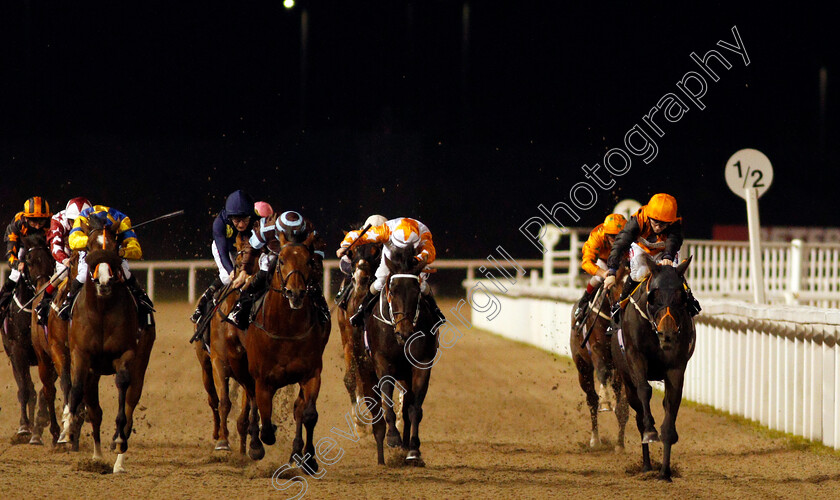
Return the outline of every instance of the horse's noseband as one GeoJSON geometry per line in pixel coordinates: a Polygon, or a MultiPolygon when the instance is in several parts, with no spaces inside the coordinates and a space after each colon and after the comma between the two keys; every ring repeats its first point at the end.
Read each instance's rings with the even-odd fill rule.
{"type": "MultiPolygon", "coordinates": [[[[412,274],[394,274],[389,277],[387,297],[389,306],[388,308],[392,327],[397,324],[395,317],[399,315],[405,316],[407,314],[401,311],[394,312],[391,306],[391,298],[392,296],[391,291],[394,278],[395,279],[414,279],[419,283],[420,279],[419,276],[412,274]]],[[[415,309],[415,315],[411,326],[415,326],[418,320],[420,311],[420,302],[422,294],[418,293],[417,303],[415,309]]]]}

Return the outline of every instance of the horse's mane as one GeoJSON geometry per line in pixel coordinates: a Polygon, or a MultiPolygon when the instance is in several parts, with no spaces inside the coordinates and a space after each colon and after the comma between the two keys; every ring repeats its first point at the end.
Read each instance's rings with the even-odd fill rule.
{"type": "Polygon", "coordinates": [[[40,246],[46,247],[46,236],[44,232],[35,232],[27,234],[23,238],[24,249],[25,248],[27,249],[40,246]]]}

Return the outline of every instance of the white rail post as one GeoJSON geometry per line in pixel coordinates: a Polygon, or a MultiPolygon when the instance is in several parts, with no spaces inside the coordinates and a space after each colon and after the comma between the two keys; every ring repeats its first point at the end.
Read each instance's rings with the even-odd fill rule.
{"type": "Polygon", "coordinates": [[[578,273],[578,261],[579,239],[578,234],[576,230],[571,230],[570,235],[569,260],[568,277],[568,286],[573,287],[578,273]]]}
{"type": "Polygon", "coordinates": [[[475,267],[472,263],[467,265],[466,275],[466,279],[469,281],[474,281],[475,277],[475,267]]]}
{"type": "Polygon", "coordinates": [[[761,262],[760,227],[757,199],[757,190],[754,188],[746,188],[745,191],[747,206],[748,228],[750,243],[750,263],[751,281],[753,292],[754,302],[757,304],[766,304],[765,298],[764,279],[761,262]]]}
{"type": "Polygon", "coordinates": [[[193,303],[195,302],[196,273],[196,269],[195,265],[190,265],[188,271],[188,302],[193,303]]]}
{"type": "Polygon", "coordinates": [[[789,278],[787,300],[787,304],[799,305],[799,296],[801,289],[802,253],[803,241],[800,239],[795,239],[791,241],[791,248],[789,268],[789,278]]]}
{"type": "Polygon", "coordinates": [[[146,288],[147,294],[152,301],[154,301],[154,266],[149,265],[147,269],[147,286],[146,288]]]}
{"type": "Polygon", "coordinates": [[[551,285],[553,274],[555,247],[561,239],[562,233],[560,229],[551,224],[546,224],[541,231],[540,240],[544,248],[543,261],[543,277],[546,285],[551,285]]]}

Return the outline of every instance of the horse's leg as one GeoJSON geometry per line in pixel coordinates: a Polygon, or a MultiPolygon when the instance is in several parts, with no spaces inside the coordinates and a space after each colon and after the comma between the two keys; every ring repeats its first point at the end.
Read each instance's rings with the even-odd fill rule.
{"type": "Polygon", "coordinates": [[[103,460],[101,448],[101,438],[100,434],[102,418],[102,411],[99,400],[99,380],[100,376],[89,372],[85,382],[84,396],[88,414],[92,427],[92,435],[94,443],[93,460],[103,460]]]}
{"type": "Polygon", "coordinates": [[[615,447],[616,451],[624,451],[625,430],[629,415],[629,407],[626,392],[623,388],[623,383],[620,376],[614,373],[612,380],[612,386],[615,396],[616,405],[615,412],[618,424],[618,428],[617,441],[615,447]]]}
{"type": "Polygon", "coordinates": [[[403,397],[401,415],[403,422],[403,433],[402,448],[407,451],[410,447],[411,431],[411,424],[410,409],[414,402],[414,395],[410,387],[409,388],[403,397]]]}
{"type": "Polygon", "coordinates": [[[12,345],[12,351],[9,353],[14,375],[18,388],[17,395],[20,407],[20,413],[19,428],[16,435],[27,435],[31,434],[30,421],[28,414],[28,408],[30,397],[30,385],[34,389],[31,379],[28,361],[25,349],[22,349],[19,337],[12,345]]]}
{"type": "Polygon", "coordinates": [[[303,419],[303,415],[305,408],[305,401],[304,396],[303,387],[301,384],[298,396],[295,401],[294,406],[295,430],[295,436],[292,447],[292,452],[288,463],[298,463],[299,466],[303,465],[303,451],[304,443],[302,435],[303,419]],[[297,456],[299,460],[295,460],[297,456]]]}
{"type": "Polygon", "coordinates": [[[385,419],[387,426],[386,442],[389,447],[394,448],[401,446],[401,437],[399,432],[396,428],[396,414],[394,408],[395,404],[394,399],[394,391],[395,385],[391,383],[385,383],[380,386],[381,393],[380,397],[382,401],[382,406],[385,412],[385,419]]]}
{"type": "Polygon", "coordinates": [[[319,368],[313,377],[300,386],[304,399],[303,403],[304,407],[303,416],[302,420],[307,432],[306,443],[304,449],[304,456],[310,455],[304,464],[306,472],[314,476],[318,469],[318,464],[316,458],[316,453],[314,443],[314,430],[318,420],[318,415],[316,403],[320,391],[321,379],[321,371],[319,368]]]}
{"type": "MultiPolygon", "coordinates": [[[[255,380],[255,388],[256,400],[259,411],[261,427],[259,437],[261,442],[269,446],[275,444],[276,440],[275,432],[277,427],[271,422],[272,410],[273,412],[272,403],[274,392],[271,387],[261,379],[255,380]]],[[[301,421],[298,414],[297,402],[295,408],[295,414],[298,436],[300,436],[300,431],[301,421]]],[[[302,394],[298,399],[302,399],[302,394]]],[[[296,442],[300,437],[296,437],[296,442]]]]}
{"type": "MultiPolygon", "coordinates": [[[[57,379],[57,374],[51,361],[44,352],[44,359],[39,359],[39,377],[42,383],[41,395],[43,396],[43,400],[39,399],[39,414],[35,425],[41,427],[46,423],[46,419],[49,419],[50,428],[50,432],[53,438],[52,442],[53,446],[57,443],[61,429],[57,421],[55,406],[55,400],[56,392],[55,383],[57,379]]],[[[38,438],[40,438],[40,432],[38,432],[38,438]]]]}
{"type": "Polygon", "coordinates": [[[248,398],[249,412],[249,420],[248,433],[251,439],[248,454],[254,460],[261,460],[265,454],[265,450],[259,436],[259,415],[255,392],[254,385],[246,386],[248,398]]]}
{"type": "Polygon", "coordinates": [[[598,389],[597,393],[599,400],[598,407],[598,411],[614,411],[613,402],[609,393],[611,371],[605,358],[605,354],[599,349],[592,352],[592,363],[594,367],[594,375],[598,382],[598,389]]]}
{"type": "Polygon", "coordinates": [[[124,367],[129,373],[129,383],[125,392],[125,424],[122,428],[123,441],[120,445],[120,450],[113,469],[113,473],[124,472],[123,463],[128,446],[128,441],[133,431],[133,413],[138,404],[141,397],[151,352],[156,335],[155,326],[151,325],[143,330],[139,343],[132,357],[124,355],[125,361],[124,367]]]}
{"type": "Polygon", "coordinates": [[[85,397],[85,389],[87,385],[87,379],[89,376],[90,362],[87,356],[83,354],[80,350],[74,349],[71,353],[70,359],[71,373],[71,385],[69,403],[69,409],[72,423],[69,427],[69,433],[73,451],[78,451],[80,432],[85,418],[79,414],[79,407],[85,397]]]}
{"type": "Polygon", "coordinates": [[[591,428],[590,447],[594,447],[600,443],[598,427],[598,412],[599,398],[597,393],[594,388],[593,365],[585,360],[579,355],[574,358],[579,376],[579,385],[586,395],[586,401],[589,409],[591,422],[591,428]]]}
{"type": "Polygon", "coordinates": [[[219,404],[219,400],[214,382],[213,375],[212,365],[210,361],[209,356],[205,354],[205,358],[201,360],[202,368],[202,379],[205,390],[208,396],[208,405],[210,406],[213,417],[214,424],[213,431],[213,440],[219,440],[220,425],[219,404]]]}
{"type": "Polygon", "coordinates": [[[65,349],[57,348],[51,345],[52,357],[55,367],[55,371],[59,374],[59,378],[63,399],[62,429],[57,442],[60,443],[69,443],[68,435],[70,431],[71,420],[70,413],[70,399],[71,381],[69,356],[65,349]]]}
{"type": "Polygon", "coordinates": [[[419,425],[423,415],[422,406],[427,392],[431,370],[412,368],[412,391],[414,394],[414,399],[409,409],[409,414],[411,422],[411,438],[409,446],[409,451],[405,461],[419,465],[423,464],[420,451],[419,425]]]}
{"type": "MultiPolygon", "coordinates": [[[[639,433],[643,437],[645,432],[644,413],[643,406],[636,389],[626,378],[625,381],[625,394],[629,404],[634,410],[636,414],[636,422],[639,433]]],[[[653,469],[650,462],[649,447],[648,443],[642,440],[642,451],[643,465],[642,472],[647,472],[653,469]]]]}
{"type": "Polygon", "coordinates": [[[240,437],[240,454],[245,454],[248,434],[248,421],[250,409],[250,399],[246,391],[241,389],[239,394],[240,400],[240,413],[237,419],[237,431],[240,437]]]}
{"type": "Polygon", "coordinates": [[[681,369],[671,369],[667,371],[664,379],[665,391],[665,396],[663,400],[663,405],[665,412],[661,429],[663,448],[663,461],[660,473],[659,478],[667,481],[671,481],[670,455],[672,445],[678,442],[679,437],[676,428],[675,424],[681,401],[684,378],[684,367],[681,369]]]}
{"type": "Polygon", "coordinates": [[[358,360],[354,359],[354,372],[355,394],[354,398],[355,402],[352,409],[351,413],[353,417],[353,424],[357,434],[367,434],[371,432],[371,427],[362,420],[358,414],[357,409],[358,404],[365,396],[363,380],[359,369],[358,360]]]}
{"type": "Polygon", "coordinates": [[[211,360],[213,379],[218,402],[218,407],[220,427],[221,432],[216,442],[215,447],[215,451],[229,451],[229,432],[227,422],[231,407],[231,403],[228,392],[229,386],[229,380],[227,376],[223,360],[217,356],[211,360]]]}

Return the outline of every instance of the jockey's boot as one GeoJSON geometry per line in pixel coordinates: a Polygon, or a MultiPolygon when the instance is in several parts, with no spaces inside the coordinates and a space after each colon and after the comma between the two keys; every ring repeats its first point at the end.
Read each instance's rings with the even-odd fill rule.
{"type": "Polygon", "coordinates": [[[431,310],[436,317],[435,323],[438,323],[442,324],[446,322],[446,318],[438,306],[435,299],[433,294],[429,290],[429,293],[423,295],[426,299],[431,310]]]}
{"type": "Polygon", "coordinates": [[[688,310],[691,317],[697,316],[702,309],[698,300],[694,296],[692,291],[684,281],[684,286],[687,293],[687,300],[688,310]]]}
{"type": "Polygon", "coordinates": [[[336,295],[335,300],[337,306],[346,311],[350,296],[352,295],[353,285],[353,280],[347,280],[346,284],[340,290],[336,295]]]}
{"type": "Polygon", "coordinates": [[[319,319],[323,325],[331,318],[329,307],[321,289],[316,286],[311,292],[310,296],[319,316],[319,319]]]}
{"type": "Polygon", "coordinates": [[[132,275],[130,278],[125,281],[128,289],[136,301],[138,309],[138,317],[140,320],[140,326],[143,327],[148,326],[151,322],[151,313],[156,311],[151,300],[141,286],[137,282],[136,277],[132,275]]]}
{"type": "Polygon", "coordinates": [[[239,330],[247,330],[249,323],[249,317],[253,304],[262,292],[266,285],[269,272],[261,270],[259,270],[255,275],[247,290],[240,292],[240,296],[230,313],[226,316],[225,321],[234,324],[239,330]]]}
{"type": "Polygon", "coordinates": [[[0,290],[0,311],[4,311],[10,302],[14,291],[14,289],[17,283],[11,279],[7,279],[3,286],[0,290]]]}
{"type": "Polygon", "coordinates": [[[198,324],[201,320],[204,313],[204,309],[208,301],[212,299],[217,291],[223,284],[220,278],[217,276],[216,278],[206,290],[199,300],[198,304],[190,319],[194,324],[198,324]]]}
{"type": "Polygon", "coordinates": [[[592,288],[590,292],[590,287],[588,286],[583,295],[578,302],[576,308],[574,312],[574,319],[576,324],[580,322],[583,318],[587,309],[588,304],[594,295],[596,289],[592,288]]]}
{"type": "Polygon", "coordinates": [[[638,285],[639,282],[637,282],[628,277],[625,283],[619,298],[613,305],[611,312],[611,323],[610,328],[607,329],[607,335],[611,335],[612,331],[620,329],[621,321],[621,302],[629,296],[638,285]]]}
{"type": "Polygon", "coordinates": [[[49,289],[50,284],[47,289],[43,293],[41,301],[36,308],[38,320],[37,321],[39,325],[45,325],[47,324],[50,308],[55,293],[54,289],[51,293],[49,289]]]}
{"type": "Polygon", "coordinates": [[[68,321],[70,318],[72,307],[77,295],[84,285],[84,284],[73,278],[70,282],[68,294],[60,307],[58,315],[63,320],[68,321]]]}
{"type": "Polygon", "coordinates": [[[357,327],[362,327],[364,324],[364,319],[365,313],[369,311],[375,304],[380,292],[373,293],[369,289],[357,311],[354,315],[350,317],[350,324],[357,327]]]}

